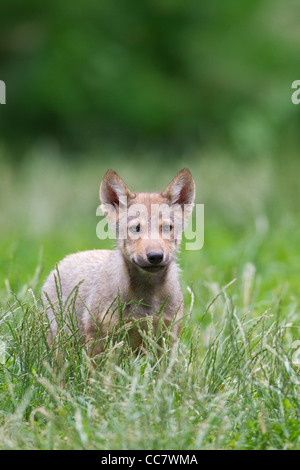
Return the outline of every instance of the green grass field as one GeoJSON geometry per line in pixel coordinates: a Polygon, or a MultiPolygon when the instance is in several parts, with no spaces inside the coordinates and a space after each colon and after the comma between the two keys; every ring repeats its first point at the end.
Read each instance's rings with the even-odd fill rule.
{"type": "Polygon", "coordinates": [[[170,162],[162,155],[121,155],[113,157],[109,154],[75,161],[62,160],[55,148],[47,151],[36,149],[19,166],[13,166],[0,154],[0,447],[4,449],[300,449],[299,415],[300,353],[299,290],[300,283],[299,160],[282,156],[238,160],[217,150],[195,153],[170,162]],[[116,170],[133,190],[162,190],[184,165],[192,171],[197,186],[197,203],[205,203],[205,242],[201,251],[182,251],[180,257],[186,316],[178,347],[170,353],[167,342],[160,359],[150,336],[145,356],[133,357],[126,343],[126,328],[118,332],[94,367],[75,337],[62,338],[66,351],[64,365],[59,377],[55,372],[56,354],[47,344],[47,323],[39,300],[41,284],[50,270],[65,254],[87,249],[113,247],[111,240],[101,241],[96,238],[98,190],[103,173],[110,167],[116,170]]]}

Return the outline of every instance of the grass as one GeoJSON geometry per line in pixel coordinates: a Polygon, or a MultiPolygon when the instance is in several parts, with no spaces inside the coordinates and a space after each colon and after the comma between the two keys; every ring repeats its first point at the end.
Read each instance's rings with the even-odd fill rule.
{"type": "Polygon", "coordinates": [[[31,155],[17,171],[5,160],[0,161],[1,183],[0,350],[0,448],[5,449],[300,449],[299,426],[299,280],[299,212],[295,195],[299,194],[297,176],[298,162],[287,159],[282,166],[280,161],[266,158],[240,162],[219,154],[208,153],[161,166],[160,174],[155,178],[156,161],[153,157],[137,163],[137,157],[107,158],[106,164],[92,160],[72,164],[61,161],[56,154],[44,158],[31,155]],[[96,224],[97,190],[101,176],[108,167],[116,168],[132,188],[138,190],[163,188],[177,171],[187,165],[194,173],[198,192],[197,201],[205,203],[205,244],[200,252],[181,251],[182,280],[186,309],[186,318],[177,347],[171,352],[167,341],[159,357],[153,338],[149,335],[145,354],[137,357],[130,352],[126,339],[127,325],[118,330],[95,365],[75,336],[65,337],[61,329],[60,344],[64,344],[65,360],[60,376],[55,373],[57,357],[54,347],[49,347],[47,340],[49,326],[39,299],[40,287],[49,270],[66,254],[77,250],[111,246],[109,242],[100,242],[95,235],[96,224]]]}

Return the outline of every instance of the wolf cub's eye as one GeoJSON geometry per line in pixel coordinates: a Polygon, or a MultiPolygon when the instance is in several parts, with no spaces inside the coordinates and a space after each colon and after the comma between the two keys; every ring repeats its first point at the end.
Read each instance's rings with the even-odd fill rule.
{"type": "Polygon", "coordinates": [[[171,232],[173,228],[173,226],[169,224],[166,224],[162,225],[162,232],[167,233],[171,232]]]}
{"type": "Polygon", "coordinates": [[[136,225],[132,225],[134,226],[129,227],[129,229],[132,233],[136,233],[140,232],[140,225],[138,224],[136,225]]]}

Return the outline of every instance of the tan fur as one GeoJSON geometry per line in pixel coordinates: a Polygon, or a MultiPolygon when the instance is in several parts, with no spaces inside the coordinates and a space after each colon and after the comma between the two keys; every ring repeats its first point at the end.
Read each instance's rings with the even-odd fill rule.
{"type": "MultiPolygon", "coordinates": [[[[103,179],[100,188],[100,196],[103,211],[110,222],[116,214],[117,226],[125,220],[121,210],[125,206],[128,210],[142,204],[147,210],[147,215],[141,212],[132,214],[128,213],[125,222],[127,230],[131,230],[131,225],[138,226],[141,233],[136,233],[134,238],[117,238],[117,248],[113,250],[96,250],[81,252],[67,256],[58,265],[60,281],[55,282],[56,270],[52,271],[45,282],[42,295],[54,335],[57,329],[56,316],[55,312],[58,308],[57,283],[61,289],[62,306],[66,309],[71,300],[67,300],[75,286],[81,282],[75,304],[76,319],[82,338],[90,344],[89,352],[92,356],[103,350],[103,340],[118,321],[118,310],[112,315],[116,302],[112,305],[117,296],[122,302],[142,301],[143,305],[139,304],[137,308],[132,304],[128,305],[123,312],[123,318],[141,319],[151,317],[155,326],[159,320],[156,314],[168,297],[162,313],[163,323],[168,327],[177,316],[172,332],[177,337],[180,327],[180,320],[183,315],[183,297],[179,281],[178,269],[175,258],[181,239],[181,233],[170,232],[169,239],[162,235],[164,219],[161,213],[156,213],[160,224],[157,232],[152,231],[153,212],[151,213],[154,204],[166,204],[170,209],[170,218],[165,219],[172,224],[178,215],[176,210],[186,204],[190,205],[185,220],[191,212],[195,196],[194,181],[188,169],[182,169],[162,193],[132,193],[122,179],[112,170],[108,170],[103,179]],[[152,253],[163,256],[162,262],[152,265],[149,260],[152,253]],[[122,202],[122,197],[127,197],[127,207],[122,202]]],[[[141,346],[142,340],[138,328],[131,328],[129,337],[132,349],[135,350],[141,346]]]]}

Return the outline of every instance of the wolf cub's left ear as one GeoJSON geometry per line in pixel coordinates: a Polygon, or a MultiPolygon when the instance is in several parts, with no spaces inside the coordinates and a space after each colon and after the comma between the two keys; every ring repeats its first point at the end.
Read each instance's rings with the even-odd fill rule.
{"type": "Polygon", "coordinates": [[[195,197],[195,184],[191,173],[186,167],[178,173],[168,186],[161,194],[167,200],[169,205],[179,204],[184,211],[185,217],[188,217],[191,213],[193,209],[195,197]]]}

